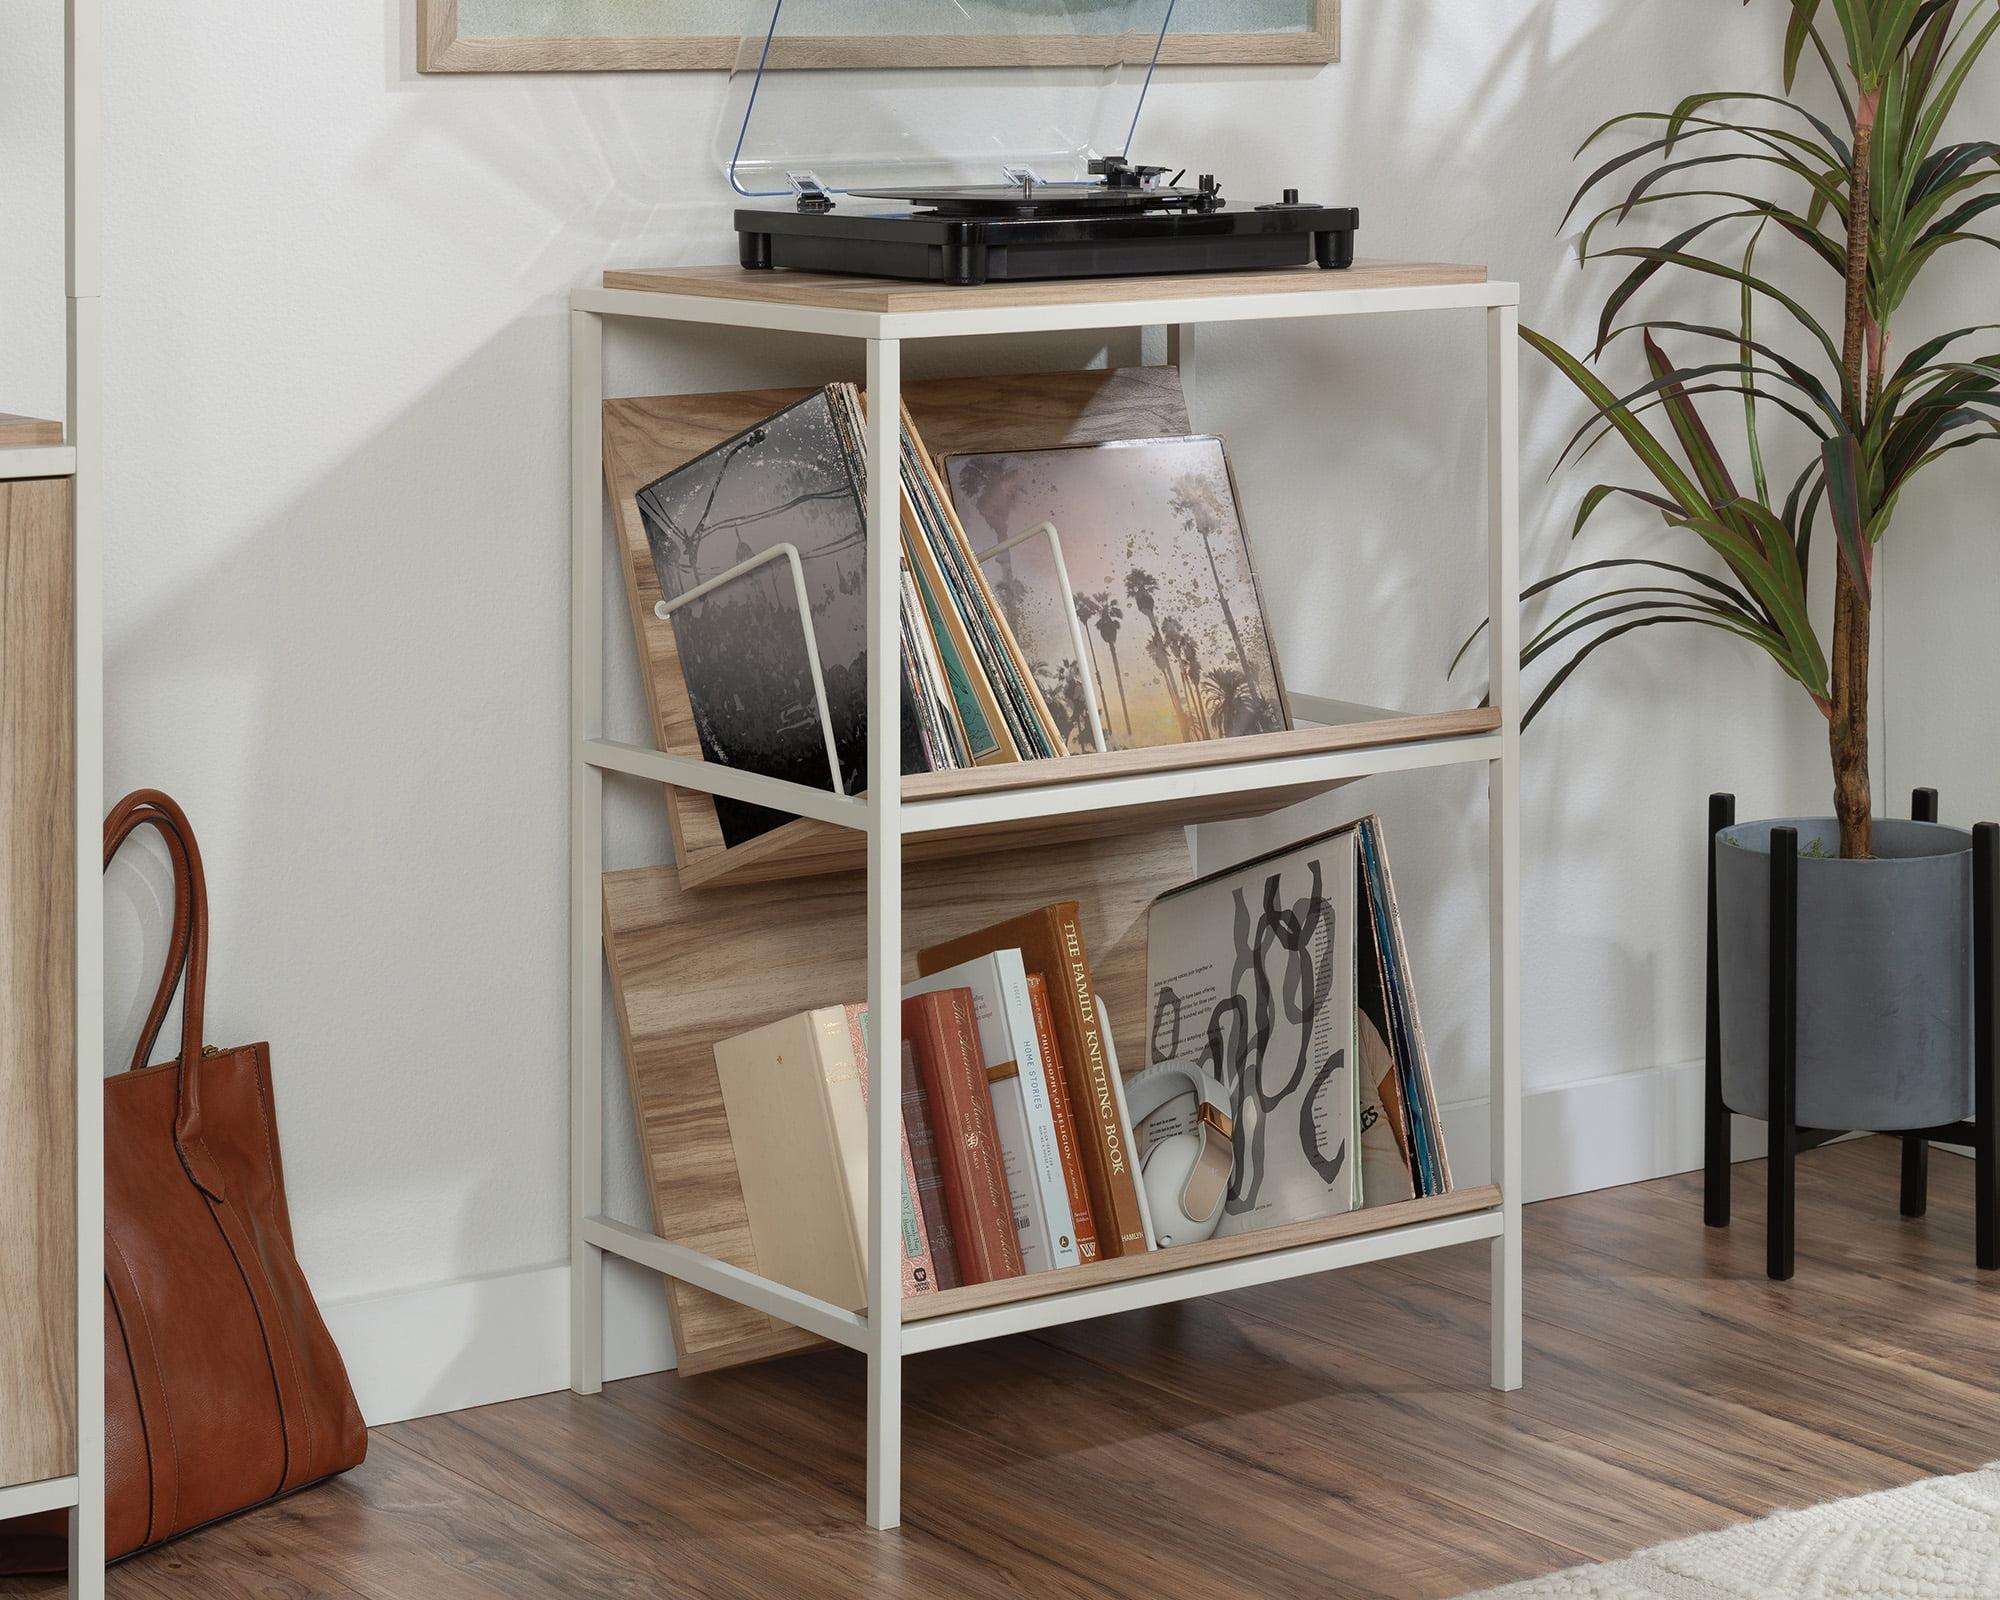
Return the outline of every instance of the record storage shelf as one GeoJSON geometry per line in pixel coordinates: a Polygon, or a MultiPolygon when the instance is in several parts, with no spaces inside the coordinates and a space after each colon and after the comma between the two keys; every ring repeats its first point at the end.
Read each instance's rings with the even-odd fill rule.
{"type": "MultiPolygon", "coordinates": [[[[1255,272],[949,288],[826,275],[713,268],[614,271],[572,295],[571,1388],[588,1395],[602,1386],[604,1254],[613,1253],[798,1331],[773,1353],[817,1337],[868,1356],[867,1521],[883,1529],[900,1522],[901,1359],[921,1351],[1478,1240],[1491,1243],[1493,1386],[1520,1385],[1518,289],[1474,267],[1362,261],[1346,272],[1255,272]],[[696,903],[782,892],[785,880],[865,871],[867,995],[885,1057],[898,1056],[906,886],[982,854],[1262,814],[1371,774],[1477,764],[1489,773],[1490,1184],[1254,1234],[903,1301],[900,1291],[900,1097],[870,1098],[870,1311],[852,1312],[799,1293],[748,1268],[603,1215],[603,981],[608,891],[602,856],[603,781],[607,772],[772,806],[800,818],[761,852],[741,846],[679,870],[696,903]],[[614,540],[605,532],[603,339],[607,318],[849,337],[865,343],[869,407],[868,589],[871,638],[896,637],[899,475],[875,467],[894,459],[904,340],[1162,326],[1183,389],[1195,393],[1198,326],[1392,313],[1471,314],[1487,323],[1489,706],[1408,716],[1292,691],[1297,732],[904,778],[895,770],[900,740],[871,740],[867,794],[848,798],[604,737],[604,602],[614,540]]],[[[899,652],[870,650],[870,727],[897,716],[899,652]]]]}

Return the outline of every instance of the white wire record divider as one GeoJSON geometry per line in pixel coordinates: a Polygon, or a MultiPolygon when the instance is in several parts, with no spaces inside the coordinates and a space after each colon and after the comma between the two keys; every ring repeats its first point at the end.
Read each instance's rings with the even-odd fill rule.
{"type": "Polygon", "coordinates": [[[867,1356],[867,1520],[885,1530],[900,1522],[901,1360],[923,1351],[1480,1240],[1491,1241],[1492,1385],[1511,1390],[1521,1383],[1519,960],[1518,289],[1475,268],[1362,262],[1347,271],[1300,270],[959,288],[726,268],[615,272],[572,295],[572,1389],[588,1395],[602,1388],[603,1255],[608,1252],[867,1356]],[[1273,797],[1316,793],[1371,774],[1484,764],[1490,795],[1491,1184],[1474,1190],[1019,1280],[903,1303],[899,1219],[901,1098],[892,1092],[870,1096],[866,1310],[851,1311],[603,1214],[603,775],[608,771],[762,806],[865,837],[867,994],[877,1084],[900,1081],[905,851],[932,835],[964,836],[963,857],[983,861],[979,829],[1020,850],[1023,828],[1057,818],[1066,838],[1270,811],[1273,797]],[[1487,327],[1490,705],[1476,716],[1408,717],[1293,693],[1300,731],[1204,745],[1198,765],[1184,748],[1082,755],[961,775],[904,780],[899,768],[902,344],[912,339],[1162,327],[1183,388],[1193,388],[1196,325],[1370,315],[1482,313],[1487,327]],[[604,493],[603,323],[618,317],[853,338],[866,343],[868,746],[865,794],[856,798],[605,738],[602,721],[607,535],[604,493]]]}

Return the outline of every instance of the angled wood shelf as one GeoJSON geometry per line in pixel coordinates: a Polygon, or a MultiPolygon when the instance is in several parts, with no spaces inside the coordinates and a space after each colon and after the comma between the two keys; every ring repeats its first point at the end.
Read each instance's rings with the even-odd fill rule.
{"type": "MultiPolygon", "coordinates": [[[[920,1324],[1008,1306],[1079,1296],[1104,1287],[1150,1279],[1191,1277],[1201,1269],[1262,1258],[1272,1258],[1337,1241],[1391,1234],[1420,1224],[1495,1212],[1503,1199],[1498,1185],[1483,1185],[1432,1197],[1366,1208],[1331,1217],[984,1284],[904,1300],[903,1322],[920,1324]]],[[[1185,1297],[1163,1283],[1159,1302],[1185,1297]]],[[[948,1341],[920,1336],[920,1347],[928,1348],[948,1341]]],[[[1482,1229],[1463,1230],[1471,1237],[1481,1236],[1482,1229]]]]}
{"type": "MultiPolygon", "coordinates": [[[[1265,815],[1379,772],[1489,760],[1500,717],[1491,707],[1416,715],[1355,707],[1365,715],[1339,724],[1205,742],[914,775],[903,779],[905,861],[936,861],[1143,831],[1265,815]]],[[[839,824],[802,818],[734,848],[705,853],[677,868],[684,888],[705,888],[858,871],[866,867],[866,833],[839,824]]]]}

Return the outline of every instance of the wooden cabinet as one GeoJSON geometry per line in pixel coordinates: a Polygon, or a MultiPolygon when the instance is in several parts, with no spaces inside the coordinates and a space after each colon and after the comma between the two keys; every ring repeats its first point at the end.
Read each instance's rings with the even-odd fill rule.
{"type": "Polygon", "coordinates": [[[76,1470],[76,1377],[75,806],[72,483],[61,478],[0,482],[0,1140],[0,1488],[69,1476],[76,1470]]]}

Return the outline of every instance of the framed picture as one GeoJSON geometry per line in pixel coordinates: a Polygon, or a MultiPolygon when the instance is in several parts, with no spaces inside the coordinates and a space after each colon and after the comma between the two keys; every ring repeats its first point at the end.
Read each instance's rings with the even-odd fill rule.
{"type": "MultiPolygon", "coordinates": [[[[418,0],[418,66],[426,73],[729,70],[737,66],[746,34],[760,36],[770,16],[770,0],[418,0]]],[[[1117,34],[1082,31],[1037,34],[999,28],[990,34],[899,32],[792,38],[775,46],[769,65],[786,68],[974,67],[1102,64],[1109,59],[1117,34]]],[[[1318,65],[1338,61],[1339,0],[1178,0],[1174,26],[1161,47],[1163,64],[1318,65]]],[[[964,9],[1004,14],[1010,0],[965,0],[964,9]]],[[[886,12],[921,16],[920,8],[904,0],[886,12]]]]}

